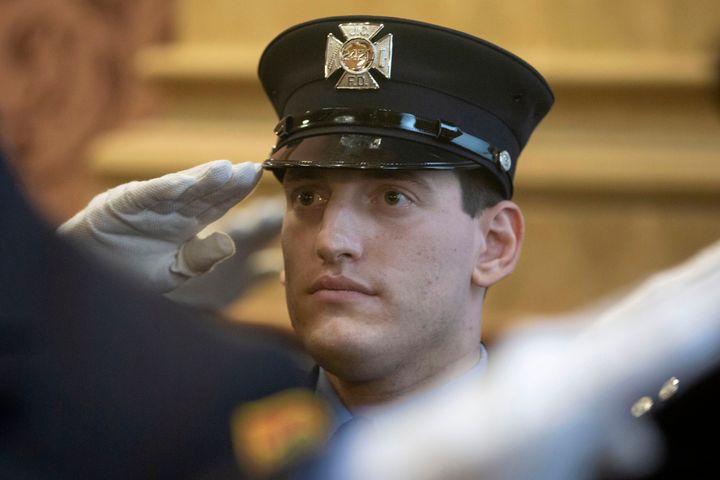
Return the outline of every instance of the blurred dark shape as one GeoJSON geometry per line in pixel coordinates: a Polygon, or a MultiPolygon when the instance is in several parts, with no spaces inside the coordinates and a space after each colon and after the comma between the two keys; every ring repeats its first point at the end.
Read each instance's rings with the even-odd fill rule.
{"type": "Polygon", "coordinates": [[[646,476],[615,476],[608,474],[599,474],[597,479],[608,480],[664,480],[686,478],[704,478],[717,462],[717,454],[716,443],[711,439],[720,429],[720,411],[717,406],[720,399],[720,365],[716,362],[709,372],[686,388],[682,389],[682,394],[673,397],[666,401],[662,408],[658,409],[650,415],[661,432],[664,443],[664,450],[659,468],[646,476]]]}
{"type": "Polygon", "coordinates": [[[140,293],[55,236],[54,232],[34,215],[16,188],[0,156],[0,426],[0,478],[125,479],[244,478],[233,453],[230,422],[233,410],[240,405],[289,388],[306,386],[307,368],[293,349],[288,338],[261,328],[227,323],[181,307],[169,301],[140,293]]]}

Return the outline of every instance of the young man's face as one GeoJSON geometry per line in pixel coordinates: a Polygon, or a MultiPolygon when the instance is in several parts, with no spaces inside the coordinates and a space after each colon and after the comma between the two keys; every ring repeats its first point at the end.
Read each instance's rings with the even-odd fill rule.
{"type": "Polygon", "coordinates": [[[448,171],[369,171],[338,169],[290,168],[286,173],[283,184],[288,204],[282,233],[287,301],[293,326],[307,350],[323,367],[347,381],[366,381],[404,373],[420,377],[476,347],[479,341],[478,327],[480,319],[477,311],[469,307],[483,292],[470,280],[478,253],[483,247],[481,217],[472,218],[462,210],[460,185],[455,175],[448,171]]]}

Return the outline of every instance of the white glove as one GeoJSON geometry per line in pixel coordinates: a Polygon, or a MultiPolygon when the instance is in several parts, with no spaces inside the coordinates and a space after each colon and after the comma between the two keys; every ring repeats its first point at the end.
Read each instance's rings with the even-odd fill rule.
{"type": "Polygon", "coordinates": [[[59,227],[59,233],[88,247],[126,270],[151,291],[163,293],[173,290],[190,278],[208,272],[217,264],[233,255],[235,251],[234,241],[226,234],[217,232],[200,239],[197,234],[249,194],[260,179],[262,172],[259,164],[249,163],[233,164],[226,160],[216,160],[182,171],[146,181],[135,181],[116,187],[94,197],[87,207],[59,227]]]}
{"type": "Polygon", "coordinates": [[[256,281],[268,275],[278,275],[282,268],[282,257],[279,248],[265,248],[270,241],[276,238],[280,231],[286,203],[283,195],[271,198],[254,200],[251,204],[232,211],[206,228],[200,235],[220,230],[227,232],[235,243],[236,253],[208,273],[191,278],[174,290],[165,295],[176,302],[216,310],[221,310],[240,297],[243,292],[256,281]]]}

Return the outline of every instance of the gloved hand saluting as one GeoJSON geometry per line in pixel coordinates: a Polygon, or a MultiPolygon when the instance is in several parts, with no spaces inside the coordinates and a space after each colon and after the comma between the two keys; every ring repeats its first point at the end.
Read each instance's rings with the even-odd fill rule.
{"type": "Polygon", "coordinates": [[[232,210],[202,231],[199,235],[205,235],[218,231],[226,232],[234,242],[236,250],[234,255],[218,264],[211,272],[190,278],[176,289],[167,293],[166,297],[179,303],[212,310],[222,310],[235,301],[256,282],[269,277],[277,277],[282,269],[282,258],[279,247],[268,247],[269,243],[277,237],[281,229],[286,202],[283,194],[255,199],[251,203],[232,210]]]}
{"type": "Polygon", "coordinates": [[[196,236],[206,226],[219,218],[251,192],[261,177],[261,165],[248,162],[234,165],[226,160],[216,160],[182,171],[146,181],[135,181],[116,187],[94,197],[86,207],[58,228],[61,235],[80,242],[133,274],[147,289],[161,294],[173,290],[190,278],[210,271],[215,265],[235,254],[235,245],[231,237],[222,232],[215,232],[205,238],[196,236]]]}

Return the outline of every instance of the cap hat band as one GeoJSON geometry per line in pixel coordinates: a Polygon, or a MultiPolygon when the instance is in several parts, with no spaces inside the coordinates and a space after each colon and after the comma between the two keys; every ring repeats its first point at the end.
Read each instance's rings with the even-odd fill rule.
{"type": "Polygon", "coordinates": [[[383,109],[372,109],[362,110],[343,108],[327,108],[301,114],[285,116],[276,126],[275,132],[279,139],[273,151],[281,147],[290,140],[297,138],[303,132],[319,128],[338,127],[365,127],[400,130],[435,138],[439,140],[462,148],[500,166],[502,172],[506,172],[510,169],[500,165],[500,158],[507,161],[509,154],[494,147],[484,140],[464,132],[457,126],[449,122],[418,117],[412,114],[395,112],[383,109]]]}

